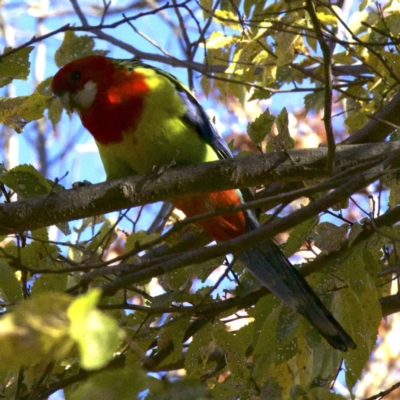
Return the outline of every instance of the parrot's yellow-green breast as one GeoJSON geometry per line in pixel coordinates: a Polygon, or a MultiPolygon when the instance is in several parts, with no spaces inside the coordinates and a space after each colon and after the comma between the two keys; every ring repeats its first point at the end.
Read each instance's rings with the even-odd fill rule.
{"type": "Polygon", "coordinates": [[[199,162],[218,160],[218,156],[213,149],[196,131],[194,126],[184,118],[186,107],[179,96],[173,83],[166,77],[149,68],[136,68],[135,72],[145,75],[145,82],[149,89],[143,100],[142,114],[136,127],[126,129],[123,133],[121,142],[103,144],[97,142],[98,147],[109,179],[130,175],[134,173],[139,174],[149,173],[156,167],[160,167],[174,162],[178,165],[192,164],[199,162]]]}

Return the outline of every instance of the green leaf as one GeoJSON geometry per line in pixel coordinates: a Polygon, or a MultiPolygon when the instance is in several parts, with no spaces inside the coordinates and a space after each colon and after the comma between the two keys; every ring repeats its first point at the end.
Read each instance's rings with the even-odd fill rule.
{"type": "Polygon", "coordinates": [[[101,399],[114,400],[130,400],[138,398],[137,395],[144,390],[155,385],[159,387],[159,383],[153,378],[146,376],[145,372],[137,365],[133,365],[126,368],[104,371],[91,376],[83,382],[79,384],[75,390],[67,398],[71,400],[97,400],[101,399]]]}
{"type": "Polygon", "coordinates": [[[400,36],[400,9],[398,9],[398,11],[393,13],[393,14],[387,16],[384,21],[380,20],[378,25],[382,25],[382,29],[386,29],[390,31],[392,37],[396,37],[400,36]]]}
{"type": "Polygon", "coordinates": [[[71,301],[71,297],[61,293],[54,294],[48,292],[26,301],[21,302],[13,311],[7,314],[0,319],[0,357],[2,361],[0,364],[0,370],[7,371],[35,364],[41,362],[49,362],[66,356],[72,347],[73,343],[69,338],[68,331],[69,322],[66,316],[66,311],[71,301]]]}
{"type": "MultiPolygon", "coordinates": [[[[57,183],[47,179],[42,175],[31,165],[23,164],[16,167],[4,173],[0,174],[0,181],[10,188],[16,193],[18,194],[19,198],[29,198],[53,192],[59,192],[65,190],[64,187],[57,183]]],[[[70,233],[68,223],[60,223],[56,226],[66,235],[70,233]]],[[[43,240],[48,240],[47,235],[41,238],[43,240]]]]}
{"type": "Polygon", "coordinates": [[[86,35],[78,36],[72,31],[66,31],[64,37],[63,43],[62,44],[55,54],[55,62],[58,67],[61,67],[70,62],[76,59],[87,56],[92,55],[106,55],[108,51],[102,50],[94,50],[95,43],[92,37],[86,35]]]}
{"type": "Polygon", "coordinates": [[[201,6],[201,8],[203,12],[203,18],[206,19],[210,18],[212,14],[211,15],[212,9],[212,5],[213,1],[211,0],[200,0],[199,2],[201,6]]]}
{"type": "Polygon", "coordinates": [[[44,274],[36,278],[32,286],[31,293],[32,297],[36,297],[39,293],[50,292],[64,292],[66,289],[68,277],[66,273],[61,274],[54,273],[56,274],[44,274]]]}
{"type": "Polygon", "coordinates": [[[350,231],[348,237],[348,246],[350,247],[358,236],[360,234],[364,231],[364,227],[360,223],[356,222],[351,226],[350,231]]]}
{"type": "Polygon", "coordinates": [[[123,336],[123,332],[118,326],[117,322],[113,319],[96,309],[101,294],[100,290],[95,289],[77,298],[68,309],[67,314],[71,323],[69,332],[71,336],[78,344],[81,356],[81,361],[82,367],[88,370],[100,369],[110,361],[121,342],[123,336]]]}
{"type": "Polygon", "coordinates": [[[6,261],[0,259],[0,289],[3,297],[6,301],[11,302],[15,302],[19,301],[23,299],[22,289],[21,288],[21,284],[15,275],[15,271],[10,267],[6,261]]]}
{"type": "Polygon", "coordinates": [[[339,250],[343,242],[344,236],[347,232],[349,228],[349,224],[342,224],[340,227],[329,222],[323,222],[315,227],[311,236],[314,240],[316,246],[322,251],[328,253],[339,250]]]}
{"type": "Polygon", "coordinates": [[[356,60],[352,54],[348,51],[343,51],[345,52],[340,52],[333,55],[332,58],[332,63],[336,65],[337,64],[353,64],[357,61],[356,60]]]}
{"type": "Polygon", "coordinates": [[[299,250],[306,238],[317,223],[319,219],[317,216],[304,221],[298,225],[292,230],[288,239],[282,246],[282,250],[286,257],[289,257],[299,250]]]}
{"type": "Polygon", "coordinates": [[[207,373],[216,366],[217,363],[209,360],[215,349],[215,344],[212,343],[211,332],[211,324],[207,323],[203,328],[194,335],[185,356],[185,366],[186,372],[189,377],[195,377],[199,378],[207,373]]]}
{"type": "Polygon", "coordinates": [[[348,128],[348,130],[350,134],[355,132],[363,127],[367,124],[369,120],[364,111],[355,111],[353,112],[349,112],[349,116],[345,119],[345,123],[348,128]]]}
{"type": "Polygon", "coordinates": [[[31,121],[39,119],[43,117],[43,113],[50,99],[50,96],[44,96],[36,92],[29,96],[22,96],[11,98],[0,98],[0,123],[8,126],[15,130],[17,133],[21,133],[25,125],[31,121]]]}
{"type": "Polygon", "coordinates": [[[125,250],[128,252],[141,247],[159,238],[160,234],[158,233],[154,233],[148,234],[147,232],[143,231],[140,231],[136,232],[132,232],[127,238],[125,244],[125,250]]]}
{"type": "Polygon", "coordinates": [[[0,176],[0,181],[10,188],[22,198],[30,198],[48,193],[52,190],[52,186],[48,180],[42,175],[31,165],[24,164],[16,167],[8,171],[9,172],[0,176]]]}
{"type": "Polygon", "coordinates": [[[191,318],[190,314],[180,316],[169,323],[161,329],[158,339],[158,343],[159,349],[164,349],[168,347],[168,346],[172,346],[173,349],[169,355],[161,362],[160,367],[170,364],[173,364],[183,359],[183,348],[184,336],[188,327],[189,322],[191,318]]]}
{"type": "Polygon", "coordinates": [[[225,258],[226,257],[222,256],[215,259],[211,259],[198,264],[193,264],[183,268],[173,271],[169,272],[158,278],[160,285],[166,290],[184,290],[192,285],[192,279],[196,277],[203,283],[205,282],[212,272],[220,266],[224,265],[225,258]]]}
{"type": "Polygon", "coordinates": [[[296,35],[291,32],[282,31],[273,35],[276,42],[275,51],[276,57],[276,65],[279,66],[286,65],[292,62],[298,54],[298,50],[302,48],[303,44],[301,35],[296,35]]]}
{"type": "Polygon", "coordinates": [[[272,138],[268,141],[267,148],[267,152],[274,151],[282,151],[282,149],[293,149],[295,142],[291,137],[289,131],[288,125],[289,123],[288,118],[288,114],[286,108],[284,107],[279,115],[276,119],[276,124],[278,132],[277,136],[272,138]]]}
{"type": "MultiPolygon", "coordinates": [[[[271,378],[267,372],[271,368],[273,364],[273,360],[276,354],[276,350],[277,344],[275,338],[277,337],[265,336],[266,331],[264,328],[261,333],[261,334],[265,343],[262,350],[261,350],[260,346],[254,353],[253,368],[253,372],[252,376],[255,381],[257,385],[261,386],[265,384],[268,378],[271,378]]],[[[276,321],[269,320],[275,324],[276,321]]]]}
{"type": "Polygon", "coordinates": [[[158,380],[154,379],[153,382],[157,382],[157,386],[153,384],[149,389],[150,393],[146,396],[146,400],[192,400],[210,400],[215,398],[209,395],[210,391],[207,384],[199,380],[181,377],[175,380],[176,379],[166,380],[168,379],[158,380]]]}
{"type": "Polygon", "coordinates": [[[23,48],[12,54],[8,55],[7,54],[12,48],[5,47],[3,54],[0,58],[0,88],[12,82],[13,79],[19,79],[26,80],[29,74],[30,70],[29,54],[35,48],[32,46],[28,46],[23,48]]]}
{"type": "Polygon", "coordinates": [[[322,400],[320,399],[329,400],[344,400],[346,399],[342,396],[338,394],[331,392],[330,389],[326,388],[320,388],[312,387],[311,389],[307,389],[306,394],[305,394],[295,398],[298,400],[322,400]]]}
{"type": "Polygon", "coordinates": [[[400,178],[397,176],[392,176],[390,179],[389,176],[386,180],[386,186],[390,189],[389,196],[389,206],[392,208],[396,207],[400,202],[400,178]]]}
{"type": "Polygon", "coordinates": [[[316,92],[309,94],[305,95],[304,97],[304,101],[305,107],[307,112],[311,111],[309,110],[319,111],[323,109],[325,105],[325,98],[324,91],[316,91],[316,92]]]}
{"type": "Polygon", "coordinates": [[[57,125],[61,119],[63,108],[61,103],[57,98],[53,98],[50,102],[48,108],[48,117],[52,124],[53,131],[54,129],[55,131],[57,125]]]}
{"type": "Polygon", "coordinates": [[[251,314],[255,317],[254,326],[254,336],[253,340],[254,344],[253,359],[253,378],[258,385],[263,385],[267,377],[266,372],[274,361],[276,353],[278,347],[277,334],[276,334],[281,302],[274,296],[268,296],[261,299],[257,304],[253,313],[251,314]]]}
{"type": "Polygon", "coordinates": [[[211,335],[216,347],[222,354],[227,365],[230,374],[230,379],[225,381],[223,385],[218,386],[211,392],[218,398],[251,398],[253,394],[251,389],[247,388],[247,383],[250,378],[250,373],[247,364],[247,360],[246,351],[251,341],[253,326],[245,326],[238,331],[234,332],[228,332],[224,324],[218,321],[212,324],[211,335]]]}
{"type": "Polygon", "coordinates": [[[371,2],[371,0],[362,0],[359,6],[359,11],[363,11],[371,2]]]}
{"type": "Polygon", "coordinates": [[[91,242],[89,244],[87,248],[92,251],[96,251],[100,250],[101,251],[107,249],[117,239],[117,235],[114,224],[110,220],[106,220],[102,225],[91,242]]]}
{"type": "Polygon", "coordinates": [[[56,271],[59,266],[59,264],[55,261],[59,255],[59,250],[57,246],[44,242],[34,241],[23,247],[17,247],[12,241],[3,249],[4,257],[8,258],[18,259],[22,266],[28,266],[31,268],[51,268],[56,271]]]}
{"type": "MultiPolygon", "coordinates": [[[[279,383],[283,390],[281,398],[289,398],[289,392],[299,390],[293,384],[293,376],[296,376],[296,383],[307,390],[310,386],[327,386],[334,377],[341,360],[341,353],[331,348],[311,325],[308,321],[298,314],[290,310],[274,297],[268,296],[258,302],[252,315],[255,319],[254,324],[254,349],[253,378],[260,387],[268,383],[268,379],[272,379],[279,383]]],[[[319,284],[316,288],[315,283],[326,284],[326,274],[313,274],[311,284],[325,303],[326,299],[320,293],[319,284]]],[[[326,287],[323,292],[327,293],[326,287]]],[[[329,297],[333,297],[331,292],[329,297]]]]}
{"type": "Polygon", "coordinates": [[[346,364],[346,381],[351,391],[357,381],[360,377],[364,367],[376,342],[378,331],[382,316],[378,293],[376,286],[376,271],[369,272],[367,268],[373,258],[368,250],[363,249],[363,245],[359,245],[352,250],[341,270],[340,276],[346,279],[349,290],[342,290],[340,298],[341,308],[344,312],[344,318],[339,319],[340,323],[342,321],[347,331],[357,343],[357,349],[349,352],[343,354],[346,364]]]}
{"type": "MultiPolygon", "coordinates": [[[[269,99],[272,95],[273,94],[270,90],[266,89],[255,88],[253,91],[252,95],[250,97],[248,101],[269,99]]],[[[274,89],[274,88],[279,87],[278,83],[273,83],[275,84],[269,85],[268,86],[274,89]]]]}
{"type": "Polygon", "coordinates": [[[252,122],[248,123],[247,131],[250,138],[255,144],[260,144],[270,132],[273,124],[275,121],[275,117],[270,114],[269,109],[266,110],[252,122]]]}

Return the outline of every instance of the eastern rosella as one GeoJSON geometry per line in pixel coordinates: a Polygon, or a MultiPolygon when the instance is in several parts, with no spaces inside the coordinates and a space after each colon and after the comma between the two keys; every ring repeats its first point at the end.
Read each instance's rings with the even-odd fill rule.
{"type": "MultiPolygon", "coordinates": [[[[94,136],[108,179],[120,178],[135,174],[145,174],[153,171],[154,166],[165,166],[174,161],[178,166],[233,157],[223,139],[217,132],[204,110],[190,91],[172,75],[136,60],[120,60],[97,56],[88,56],[71,62],[60,69],[54,77],[51,90],[60,100],[65,109],[78,112],[84,127],[94,136]]],[[[251,273],[274,294],[290,307],[304,316],[334,348],[345,351],[356,346],[352,339],[329,312],[302,276],[285,257],[279,248],[270,240],[266,240],[242,252],[239,257],[251,273]]],[[[252,211],[209,218],[197,223],[217,241],[222,241],[239,236],[258,227],[258,222],[252,211]]],[[[172,204],[189,216],[242,203],[241,194],[237,189],[207,194],[196,194],[174,199],[172,204]]]]}

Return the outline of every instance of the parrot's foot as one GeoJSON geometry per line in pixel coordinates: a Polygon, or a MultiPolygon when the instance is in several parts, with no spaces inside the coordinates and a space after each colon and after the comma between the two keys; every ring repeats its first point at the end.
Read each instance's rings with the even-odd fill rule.
{"type": "Polygon", "coordinates": [[[177,165],[175,158],[170,163],[162,165],[154,165],[152,169],[152,171],[156,173],[157,175],[161,175],[167,170],[177,165]]]}
{"type": "Polygon", "coordinates": [[[72,185],[72,189],[76,190],[83,187],[87,187],[92,185],[92,183],[86,180],[82,181],[74,182],[72,185]]]}

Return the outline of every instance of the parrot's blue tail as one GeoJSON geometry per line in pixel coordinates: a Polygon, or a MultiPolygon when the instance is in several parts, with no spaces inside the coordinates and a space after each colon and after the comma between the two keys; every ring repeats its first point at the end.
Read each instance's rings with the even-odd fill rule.
{"type": "MultiPolygon", "coordinates": [[[[356,345],[352,339],[327,309],[303,277],[286,258],[279,248],[273,241],[268,239],[259,243],[253,247],[245,250],[239,255],[239,259],[256,278],[275,295],[291,308],[305,317],[318,331],[328,342],[333,348],[343,351],[347,351],[349,347],[354,349],[356,345]]],[[[250,210],[246,216],[248,229],[253,230],[259,226],[258,222],[250,210]]]]}

